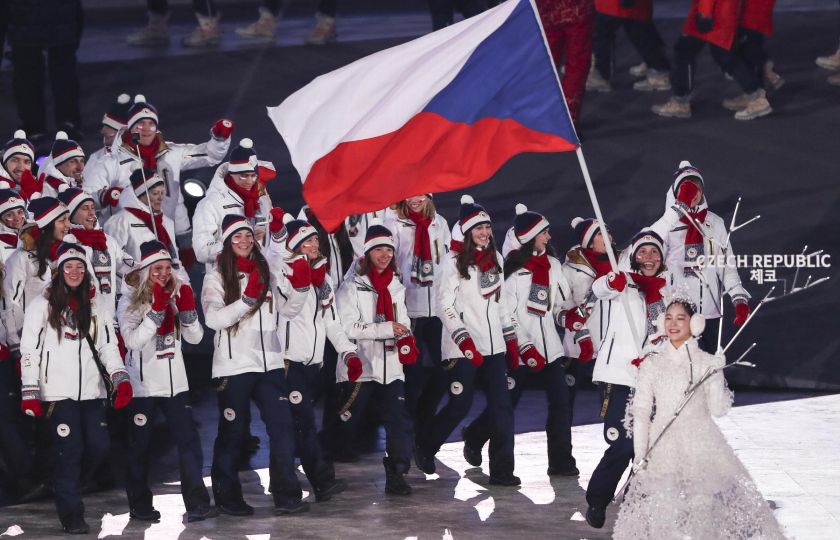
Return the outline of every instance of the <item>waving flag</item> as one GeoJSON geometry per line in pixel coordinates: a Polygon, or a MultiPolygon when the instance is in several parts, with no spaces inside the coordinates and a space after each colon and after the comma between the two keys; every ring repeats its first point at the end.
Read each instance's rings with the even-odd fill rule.
{"type": "Polygon", "coordinates": [[[490,178],[510,157],[523,152],[573,151],[579,146],[533,1],[510,0],[479,15],[407,43],[377,53],[319,77],[275,107],[268,107],[268,114],[285,141],[303,183],[303,196],[325,228],[335,230],[347,215],[382,209],[394,202],[418,194],[450,191],[474,185],[490,178]]]}

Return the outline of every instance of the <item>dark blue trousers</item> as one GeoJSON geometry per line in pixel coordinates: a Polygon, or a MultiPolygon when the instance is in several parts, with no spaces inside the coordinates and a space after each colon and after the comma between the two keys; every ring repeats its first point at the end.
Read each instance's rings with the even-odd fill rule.
{"type": "Polygon", "coordinates": [[[109,437],[105,414],[106,410],[106,400],[99,399],[78,401],[69,399],[44,403],[45,413],[52,433],[56,464],[53,483],[55,502],[59,516],[63,521],[70,516],[83,513],[84,509],[81,497],[81,486],[91,478],[93,474],[107,457],[109,450],[109,437]]]}
{"type": "Polygon", "coordinates": [[[302,497],[301,487],[296,475],[294,457],[295,450],[294,425],[288,401],[289,394],[283,368],[266,372],[249,372],[222,378],[218,387],[218,406],[220,414],[218,432],[214,447],[214,454],[211,472],[214,497],[217,504],[238,502],[243,499],[241,485],[238,474],[238,466],[242,442],[248,432],[250,404],[253,399],[258,408],[269,438],[269,461],[270,489],[276,506],[291,501],[299,501],[302,497]]]}
{"type": "Polygon", "coordinates": [[[33,486],[36,481],[32,477],[32,461],[24,435],[24,427],[20,411],[20,379],[15,371],[15,359],[7,360],[0,362],[0,455],[5,465],[5,469],[1,472],[3,489],[9,489],[17,494],[33,486]]]}
{"type": "Polygon", "coordinates": [[[445,369],[448,375],[449,387],[449,398],[447,403],[435,416],[428,436],[421,441],[420,450],[427,455],[435,455],[449,436],[468,414],[473,401],[476,374],[480,375],[483,379],[487,403],[486,411],[490,424],[489,448],[490,464],[490,475],[500,477],[512,474],[514,469],[514,415],[510,393],[507,386],[506,363],[504,353],[485,357],[483,365],[477,368],[464,357],[448,363],[445,369]]]}
{"type": "Polygon", "coordinates": [[[177,445],[182,496],[187,510],[191,510],[200,505],[207,505],[210,501],[209,495],[203,481],[203,458],[201,442],[193,417],[188,392],[183,392],[171,397],[157,397],[135,398],[129,404],[128,450],[126,488],[129,504],[132,509],[151,509],[153,495],[148,485],[149,459],[149,451],[155,415],[159,409],[164,414],[171,433],[177,445]]]}
{"type": "Polygon", "coordinates": [[[612,499],[621,477],[634,458],[633,439],[628,438],[624,428],[623,421],[631,391],[630,387],[622,385],[599,383],[602,397],[602,415],[604,419],[604,437],[609,446],[592,475],[586,493],[586,499],[589,504],[602,509],[606,508],[612,499]]]}
{"type": "Polygon", "coordinates": [[[286,381],[289,393],[289,401],[292,415],[294,420],[296,449],[303,469],[312,487],[316,489],[335,478],[334,468],[331,463],[325,460],[318,439],[318,432],[315,418],[314,403],[320,377],[320,364],[307,365],[297,362],[289,362],[286,372],[286,381]]]}
{"type": "Polygon", "coordinates": [[[447,390],[446,376],[440,367],[442,323],[438,317],[423,317],[412,319],[412,331],[416,340],[420,355],[416,364],[404,366],[406,403],[413,425],[415,440],[421,440],[428,435],[432,421],[447,390]]]}
{"type": "MultiPolygon", "coordinates": [[[[569,389],[561,359],[549,363],[540,373],[534,375],[545,379],[548,404],[548,414],[546,425],[548,448],[549,467],[563,469],[575,467],[576,462],[572,454],[571,425],[571,416],[569,394],[569,389]]],[[[464,430],[465,442],[470,448],[479,449],[491,438],[492,422],[487,408],[474,420],[464,430]]],[[[520,366],[513,374],[514,386],[510,391],[512,406],[516,407],[522,395],[527,377],[531,370],[525,366],[520,366]]]]}

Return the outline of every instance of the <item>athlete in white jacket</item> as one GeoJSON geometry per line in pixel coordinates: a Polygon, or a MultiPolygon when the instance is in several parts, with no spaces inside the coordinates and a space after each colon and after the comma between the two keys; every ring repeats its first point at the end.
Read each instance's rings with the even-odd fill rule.
{"type": "Polygon", "coordinates": [[[330,438],[352,447],[357,426],[371,400],[377,404],[384,418],[387,456],[383,460],[386,473],[385,493],[408,496],[412,490],[403,477],[410,467],[411,451],[411,422],[405,403],[403,365],[415,364],[418,354],[417,347],[411,332],[405,302],[405,289],[400,281],[394,260],[394,241],[390,230],[377,220],[372,220],[368,225],[364,246],[365,256],[348,274],[346,281],[339,290],[337,301],[343,326],[348,337],[357,343],[359,355],[345,358],[338,362],[337,379],[341,387],[341,408],[327,428],[338,432],[341,436],[330,438]]]}
{"type": "Polygon", "coordinates": [[[88,533],[88,527],[84,519],[84,508],[81,498],[81,486],[108,456],[109,439],[105,417],[106,393],[103,377],[114,386],[114,407],[118,409],[126,406],[132,398],[132,389],[118,352],[111,321],[96,309],[96,303],[90,300],[96,291],[92,286],[84,250],[76,244],[62,243],[56,251],[57,257],[53,265],[56,272],[46,293],[32,300],[28,306],[21,343],[22,398],[21,410],[31,416],[45,415],[53,433],[53,447],[56,463],[53,482],[57,511],[65,532],[88,533]]]}
{"type": "Polygon", "coordinates": [[[599,277],[592,285],[593,294],[601,301],[605,302],[604,313],[609,314],[606,329],[601,341],[592,380],[599,383],[602,399],[601,416],[604,420],[604,439],[609,446],[592,475],[586,494],[588,505],[586,520],[592,527],[599,528],[604,525],[606,508],[612,499],[621,476],[633,458],[633,441],[627,435],[623,421],[627,404],[634,386],[642,351],[657,338],[654,322],[665,309],[665,297],[670,294],[671,276],[664,266],[662,239],[653,231],[643,230],[634,237],[629,248],[625,250],[618,262],[620,272],[599,277]]]}
{"type": "MultiPolygon", "coordinates": [[[[564,347],[554,322],[563,317],[565,311],[576,307],[569,285],[562,271],[562,267],[550,244],[549,223],[545,217],[520,204],[516,208],[516,216],[513,227],[517,248],[511,250],[506,258],[504,271],[506,278],[503,290],[506,305],[512,310],[519,325],[519,331],[535,346],[521,353],[525,365],[510,366],[509,382],[513,407],[517,405],[522,394],[527,373],[539,373],[545,384],[548,406],[546,429],[548,443],[549,475],[575,476],[579,473],[572,453],[570,400],[563,362],[564,347]]],[[[489,413],[485,411],[462,431],[464,442],[464,457],[472,466],[480,466],[482,459],[481,449],[491,437],[492,425],[489,413]]]]}
{"type": "Polygon", "coordinates": [[[47,163],[42,163],[39,169],[39,181],[41,193],[46,196],[57,197],[60,191],[61,186],[76,187],[81,187],[85,166],[85,153],[77,142],[70,140],[65,132],[58,131],[47,163]]]}
{"type": "Polygon", "coordinates": [[[153,495],[148,485],[149,452],[155,416],[159,410],[163,413],[178,447],[181,492],[187,512],[187,522],[197,521],[218,515],[218,511],[210,506],[209,494],[203,482],[203,457],[200,438],[193,418],[187,378],[181,346],[183,340],[197,345],[203,336],[203,328],[198,320],[194,295],[189,283],[180,283],[172,268],[170,253],[160,241],[150,241],[141,246],[142,257],[136,270],[126,275],[126,290],[119,303],[118,318],[128,352],[126,363],[134,391],[134,398],[129,406],[128,449],[126,487],[131,519],[158,522],[161,514],[152,506],[153,495]]]}
{"type": "Polygon", "coordinates": [[[12,189],[0,189],[0,263],[5,264],[6,261],[17,248],[19,239],[18,235],[26,222],[27,217],[25,207],[25,202],[18,192],[12,189]]]}
{"type": "Polygon", "coordinates": [[[449,253],[445,261],[438,291],[439,316],[443,321],[444,332],[442,348],[449,377],[449,400],[446,406],[435,415],[429,434],[421,440],[415,449],[415,458],[418,468],[429,475],[435,472],[434,456],[451,433],[470,411],[477,369],[483,370],[488,411],[493,425],[491,441],[490,483],[515,487],[521,482],[514,474],[514,418],[506,374],[507,364],[519,364],[520,342],[524,348],[534,349],[527,339],[518,340],[516,324],[505,303],[502,291],[503,284],[502,261],[495,248],[489,215],[466,194],[461,200],[459,225],[464,237],[461,251],[449,253]]]}
{"type": "Polygon", "coordinates": [[[428,432],[430,424],[446,391],[446,377],[440,367],[442,335],[442,322],[437,316],[437,294],[442,272],[442,264],[447,256],[451,237],[449,227],[445,218],[436,212],[431,195],[419,195],[400,202],[393,212],[388,212],[385,224],[394,234],[396,264],[405,290],[405,303],[411,322],[412,333],[417,341],[420,354],[417,364],[404,367],[406,379],[406,402],[413,421],[415,435],[428,432]]]}
{"type": "Polygon", "coordinates": [[[250,423],[250,404],[253,399],[259,409],[269,437],[270,467],[270,486],[277,514],[290,514],[308,510],[308,504],[303,502],[301,487],[296,475],[294,424],[289,404],[290,399],[284,370],[283,351],[278,334],[277,281],[255,241],[253,227],[243,216],[230,215],[222,223],[222,248],[215,266],[206,274],[201,297],[206,326],[216,331],[212,373],[218,390],[219,423],[211,472],[215,502],[220,511],[227,514],[243,516],[253,514],[253,508],[244,501],[238,473],[240,451],[250,423]]]}
{"type": "Polygon", "coordinates": [[[126,190],[131,187],[130,177],[132,172],[141,168],[153,169],[164,181],[165,198],[162,212],[174,221],[178,244],[183,252],[179,255],[186,263],[194,262],[194,256],[189,248],[192,234],[191,227],[181,188],[180,178],[182,171],[204,167],[214,166],[221,162],[230,147],[230,136],[234,128],[232,121],[224,119],[218,120],[211,129],[211,136],[208,142],[200,144],[178,144],[166,141],[158,128],[158,111],[141,95],[137,95],[128,113],[127,127],[117,133],[109,158],[98,161],[95,168],[89,168],[85,175],[84,184],[85,190],[92,194],[96,200],[102,201],[104,194],[116,187],[126,190]],[[136,142],[131,138],[135,133],[138,138],[136,142]]]}

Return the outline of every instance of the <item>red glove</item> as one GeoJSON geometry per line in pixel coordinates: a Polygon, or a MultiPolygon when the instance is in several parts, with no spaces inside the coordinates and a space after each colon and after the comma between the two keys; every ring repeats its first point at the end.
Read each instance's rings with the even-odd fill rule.
{"type": "Polygon", "coordinates": [[[176,297],[176,306],[179,312],[196,311],[196,305],[194,293],[190,286],[186,284],[182,284],[176,297]]]}
{"type": "Polygon", "coordinates": [[[8,359],[11,353],[10,349],[4,344],[0,343],[0,362],[4,361],[8,359]]]}
{"type": "Polygon", "coordinates": [[[100,202],[102,206],[117,206],[119,202],[121,194],[122,189],[117,187],[104,189],[100,194],[100,202]]]}
{"type": "Polygon", "coordinates": [[[579,343],[580,353],[578,358],[581,363],[587,363],[593,359],[594,355],[594,348],[593,343],[591,337],[586,337],[577,342],[579,343]]]}
{"type": "Polygon", "coordinates": [[[733,322],[737,326],[742,326],[747,320],[749,316],[750,312],[749,305],[745,302],[737,302],[735,306],[736,315],[733,322]]]}
{"type": "Polygon", "coordinates": [[[128,405],[133,396],[133,391],[130,382],[124,381],[117,386],[115,399],[113,405],[114,409],[121,409],[128,405]]]}
{"type": "Polygon", "coordinates": [[[295,289],[306,289],[312,284],[311,267],[307,258],[305,256],[297,258],[290,266],[293,273],[287,277],[292,285],[295,289]]]}
{"type": "Polygon", "coordinates": [[[258,269],[255,268],[250,271],[246,287],[243,293],[244,296],[254,300],[258,299],[264,288],[258,269]]]}
{"type": "Polygon", "coordinates": [[[631,361],[631,364],[638,368],[645,359],[645,357],[639,357],[637,358],[636,358],[631,361]]]}
{"type": "Polygon", "coordinates": [[[457,345],[467,359],[477,367],[482,366],[484,359],[480,352],[478,352],[471,337],[467,337],[457,345]]]}
{"type": "Polygon", "coordinates": [[[234,129],[234,122],[228,119],[221,119],[216,121],[216,122],[211,129],[213,136],[219,139],[228,139],[231,135],[234,129]]]}
{"type": "Polygon", "coordinates": [[[37,192],[42,192],[43,186],[43,178],[39,181],[35,179],[35,178],[30,170],[26,170],[21,174],[20,183],[20,192],[22,197],[27,201],[29,201],[32,195],[37,192]]]}
{"type": "Polygon", "coordinates": [[[43,409],[40,400],[34,399],[27,399],[21,401],[21,411],[28,416],[41,417],[43,416],[43,409]]]}
{"type": "Polygon", "coordinates": [[[127,350],[125,346],[124,340],[118,328],[115,328],[115,334],[117,339],[117,343],[120,355],[124,362],[127,355],[127,350]]]}
{"type": "Polygon", "coordinates": [[[151,306],[152,310],[156,312],[161,312],[165,310],[170,300],[170,295],[160,283],[155,283],[153,287],[153,298],[151,306]]]}
{"type": "Polygon", "coordinates": [[[348,378],[350,382],[356,382],[363,373],[362,363],[361,360],[355,352],[347,352],[344,359],[347,370],[348,378]]]}
{"type": "Polygon", "coordinates": [[[579,307],[566,311],[563,326],[570,331],[578,331],[582,329],[587,320],[587,316],[582,308],[579,307]]]}
{"type": "Polygon", "coordinates": [[[694,182],[686,180],[680,184],[676,199],[691,209],[693,200],[700,191],[699,187],[694,182]]]}
{"type": "Polygon", "coordinates": [[[193,248],[191,247],[179,249],[179,257],[180,261],[185,268],[189,271],[197,262],[197,258],[193,248]]]}
{"type": "Polygon", "coordinates": [[[284,226],[283,218],[285,214],[282,208],[278,207],[273,207],[270,212],[269,223],[269,229],[272,234],[276,234],[280,232],[284,226]]]}
{"type": "Polygon", "coordinates": [[[397,347],[400,363],[404,365],[412,365],[416,363],[419,353],[414,336],[408,335],[397,340],[397,347]]]}
{"type": "Polygon", "coordinates": [[[625,288],[627,284],[627,279],[623,272],[615,273],[611,271],[608,275],[608,286],[612,289],[618,292],[622,292],[625,288]]]}
{"type": "Polygon", "coordinates": [[[517,340],[514,338],[512,339],[505,340],[506,350],[506,358],[508,366],[511,371],[515,371],[519,366],[520,360],[519,349],[517,340]]]}
{"type": "Polygon", "coordinates": [[[538,372],[544,368],[546,364],[546,360],[533,345],[527,345],[521,349],[521,355],[526,365],[528,365],[533,371],[538,372]]]}

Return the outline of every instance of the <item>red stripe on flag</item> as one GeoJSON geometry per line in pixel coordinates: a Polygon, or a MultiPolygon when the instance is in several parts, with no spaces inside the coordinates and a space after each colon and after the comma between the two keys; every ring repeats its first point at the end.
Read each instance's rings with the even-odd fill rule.
{"type": "Polygon", "coordinates": [[[395,202],[417,194],[446,192],[468,187],[486,180],[514,155],[525,152],[558,152],[575,150],[578,146],[555,135],[532,130],[511,119],[485,118],[471,124],[452,122],[435,113],[420,113],[395,132],[368,139],[342,143],[314,164],[303,186],[303,196],[327,231],[334,231],[348,215],[380,210],[395,202]]]}

